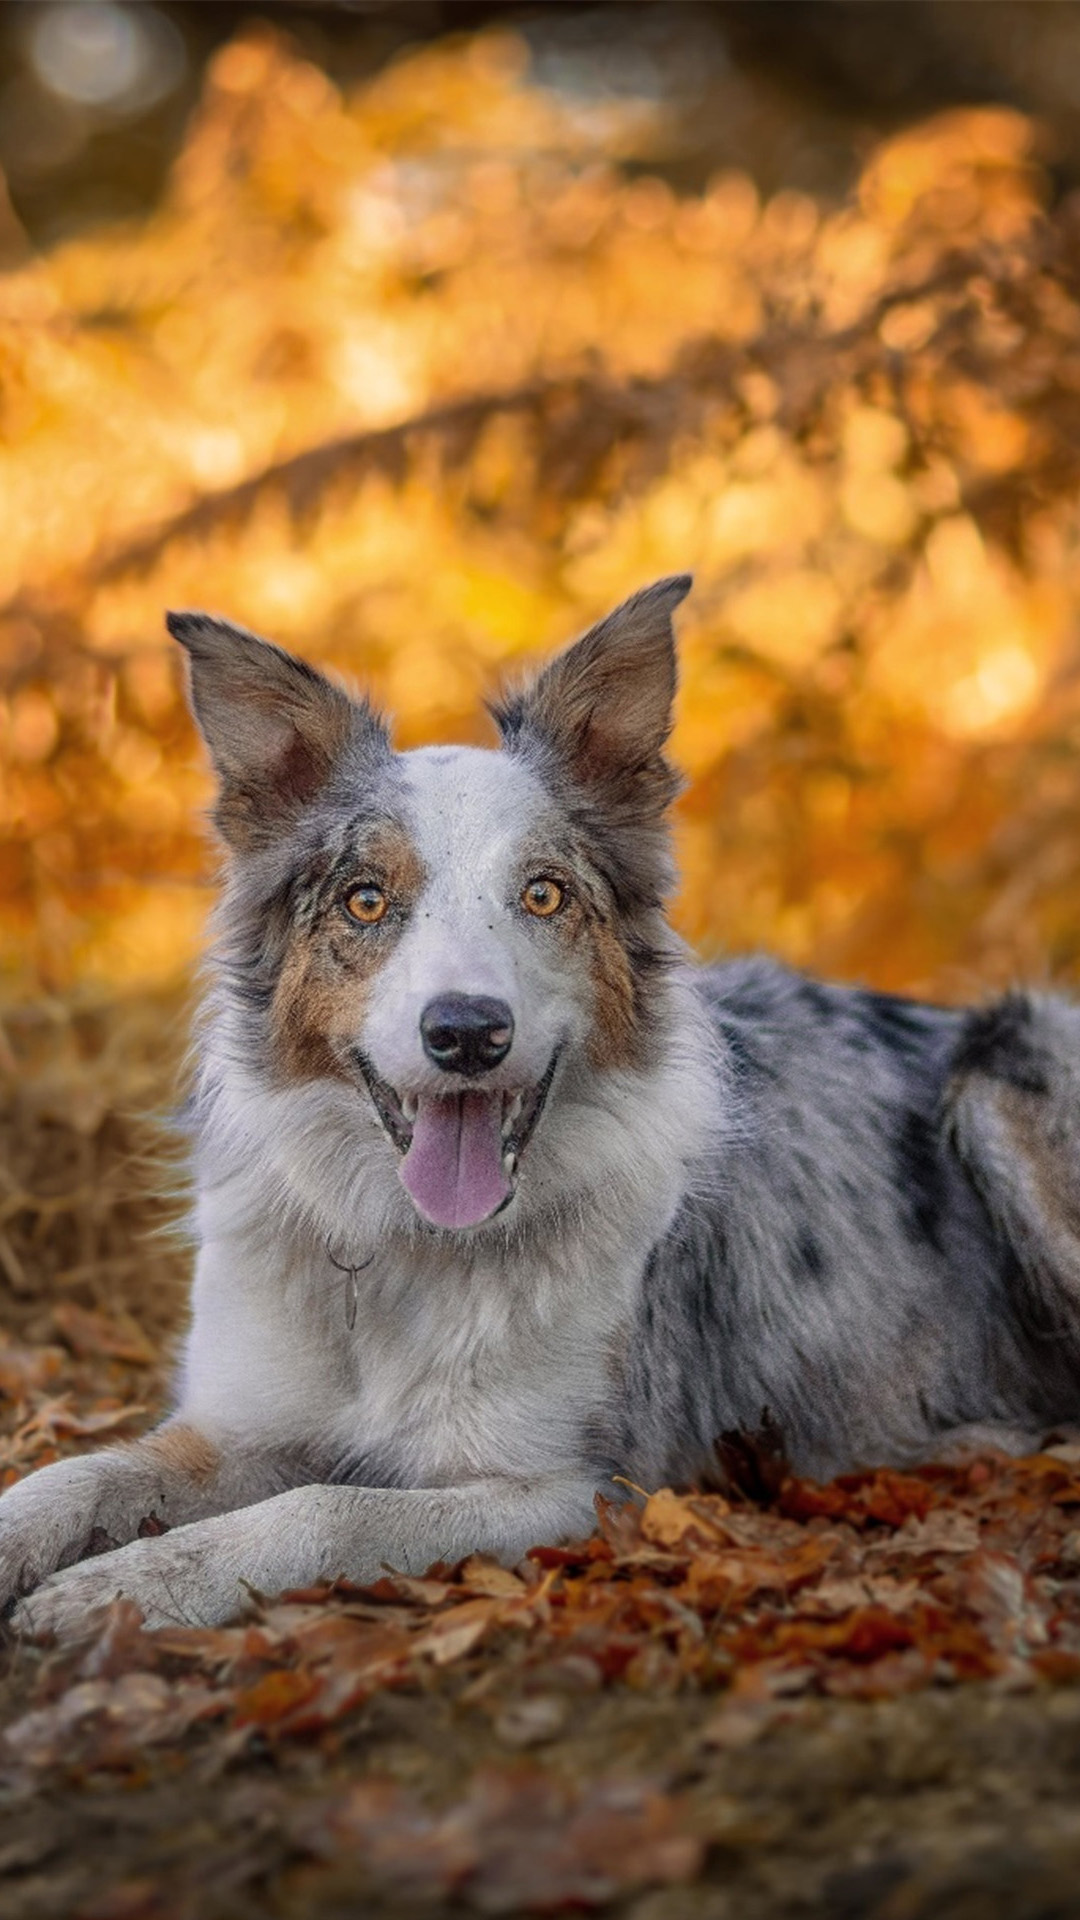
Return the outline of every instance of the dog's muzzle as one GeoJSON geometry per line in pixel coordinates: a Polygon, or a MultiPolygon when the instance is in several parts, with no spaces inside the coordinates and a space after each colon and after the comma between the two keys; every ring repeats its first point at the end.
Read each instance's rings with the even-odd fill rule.
{"type": "Polygon", "coordinates": [[[524,1092],[467,1088],[444,1095],[401,1096],[376,1073],[370,1061],[358,1051],[356,1058],[378,1116],[401,1158],[399,1175],[420,1215],[433,1225],[453,1230],[478,1225],[503,1210],[515,1195],[519,1159],[538,1122],[553,1081],[559,1057],[557,1048],[539,1084],[524,1092]]]}

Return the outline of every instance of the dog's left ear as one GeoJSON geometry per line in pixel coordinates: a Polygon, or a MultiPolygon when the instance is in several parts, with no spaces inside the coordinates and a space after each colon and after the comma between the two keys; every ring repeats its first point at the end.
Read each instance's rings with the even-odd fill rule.
{"type": "Polygon", "coordinates": [[[667,576],[625,601],[545,668],[532,686],[492,711],[509,750],[539,746],[543,757],[554,756],[585,790],[602,789],[608,799],[622,800],[645,813],[662,813],[678,791],[679,779],[662,754],[672,726],[677,675],[672,613],[691,589],[692,575],[667,576]]]}

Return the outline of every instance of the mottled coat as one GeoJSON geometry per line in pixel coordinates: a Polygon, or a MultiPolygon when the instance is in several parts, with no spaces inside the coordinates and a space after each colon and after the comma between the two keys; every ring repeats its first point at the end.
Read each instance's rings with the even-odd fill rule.
{"type": "Polygon", "coordinates": [[[532,1544],[589,1529],[594,1495],[619,1474],[640,1485],[690,1481],[711,1471],[717,1435],[772,1417],[797,1467],[820,1475],[866,1463],[909,1461],[987,1432],[1015,1447],[1080,1414],[1080,1013],[1061,999],[1020,993],[966,1014],[807,981],[762,958],[696,968],[663,917],[672,879],[666,814],[678,783],[664,755],[676,679],[670,615],[690,583],[680,577],[635,596],[496,711],[501,749],[440,748],[399,755],[371,710],[289,655],[207,615],[170,620],[191,661],[193,704],[220,778],[216,821],[230,857],[191,1110],[198,1252],[192,1319],[173,1415],[145,1441],[43,1469],[0,1500],[0,1590],[22,1628],[68,1630],[121,1590],[153,1620],[227,1618],[249,1584],[267,1592],[338,1574],[360,1579],[482,1549],[512,1561],[532,1544]],[[104,1533],[116,1550],[77,1565],[104,1533]],[[137,1539],[148,1517],[171,1531],[137,1539]]]}

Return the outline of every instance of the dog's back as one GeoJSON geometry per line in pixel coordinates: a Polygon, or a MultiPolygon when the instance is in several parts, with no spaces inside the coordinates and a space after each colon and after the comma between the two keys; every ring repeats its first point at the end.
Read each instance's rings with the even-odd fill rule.
{"type": "Polygon", "coordinates": [[[1051,1248],[1076,1236],[1062,1216],[1080,1190],[1075,1138],[1080,1014],[1059,999],[1014,995],[982,1011],[962,1013],[885,995],[820,985],[761,958],[700,971],[695,982],[731,1066],[730,1125],[720,1158],[696,1165],[677,1219],[648,1259],[638,1325],[628,1348],[628,1387],[611,1447],[646,1484],[693,1478],[708,1467],[718,1433],[756,1426],[767,1408],[800,1469],[820,1474],[925,1455],[943,1433],[983,1422],[1030,1430],[1080,1414],[1079,1323],[1051,1248]]]}

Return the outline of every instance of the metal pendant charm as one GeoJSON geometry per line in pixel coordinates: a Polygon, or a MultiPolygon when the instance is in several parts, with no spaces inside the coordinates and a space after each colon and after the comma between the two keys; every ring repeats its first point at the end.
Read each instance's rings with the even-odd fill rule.
{"type": "Polygon", "coordinates": [[[346,1301],[345,1306],[346,1324],[349,1331],[355,1329],[358,1307],[358,1291],[357,1276],[373,1263],[374,1255],[360,1263],[350,1264],[338,1262],[331,1249],[329,1234],[326,1240],[327,1257],[334,1268],[346,1275],[346,1301]]]}

